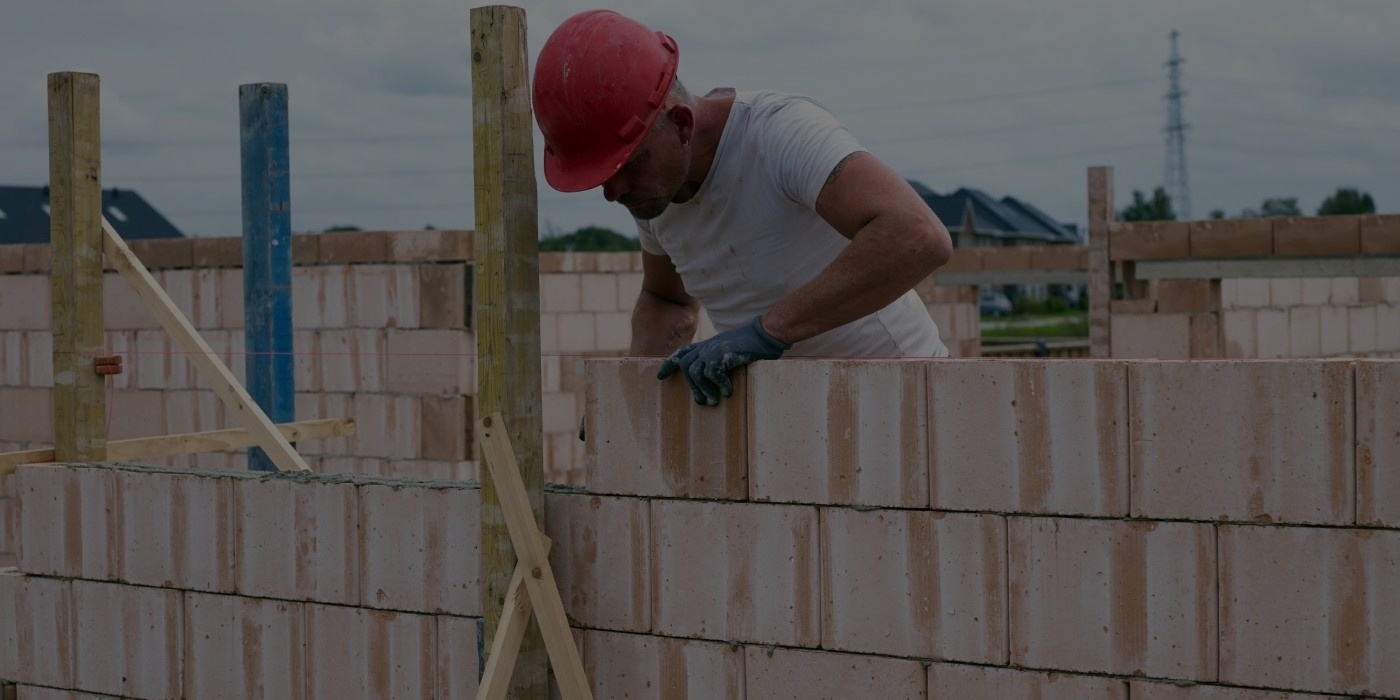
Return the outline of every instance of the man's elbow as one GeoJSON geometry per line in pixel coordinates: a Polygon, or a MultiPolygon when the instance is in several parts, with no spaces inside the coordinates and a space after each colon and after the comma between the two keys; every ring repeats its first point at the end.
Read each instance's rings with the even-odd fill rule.
{"type": "Polygon", "coordinates": [[[953,253],[953,246],[951,236],[945,226],[934,217],[930,222],[923,226],[924,233],[921,237],[921,244],[916,254],[920,267],[926,275],[931,274],[938,268],[948,263],[953,253]]]}

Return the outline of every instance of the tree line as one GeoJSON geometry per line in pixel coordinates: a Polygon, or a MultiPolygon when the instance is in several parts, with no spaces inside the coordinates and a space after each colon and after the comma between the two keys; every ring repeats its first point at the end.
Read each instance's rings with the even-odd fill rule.
{"type": "MultiPolygon", "coordinates": [[[[1170,197],[1161,186],[1155,188],[1150,198],[1143,195],[1142,191],[1134,190],[1132,194],[1133,202],[1118,213],[1119,221],[1154,221],[1177,220],[1170,197]]],[[[1365,214],[1376,213],[1375,203],[1370,194],[1351,187],[1341,187],[1333,194],[1325,198],[1316,211],[1317,216],[1365,214]]],[[[1258,209],[1245,208],[1235,217],[1231,217],[1222,209],[1212,210],[1209,215],[1210,219],[1303,216],[1296,197],[1265,199],[1258,209]]]]}

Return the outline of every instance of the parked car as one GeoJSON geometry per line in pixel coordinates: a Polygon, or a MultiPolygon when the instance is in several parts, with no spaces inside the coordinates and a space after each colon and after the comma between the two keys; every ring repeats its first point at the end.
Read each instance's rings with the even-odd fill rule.
{"type": "Polygon", "coordinates": [[[984,316],[1003,316],[1011,314],[1013,310],[1013,304],[1005,294],[999,291],[991,290],[983,290],[979,296],[979,302],[980,314],[984,316]]]}

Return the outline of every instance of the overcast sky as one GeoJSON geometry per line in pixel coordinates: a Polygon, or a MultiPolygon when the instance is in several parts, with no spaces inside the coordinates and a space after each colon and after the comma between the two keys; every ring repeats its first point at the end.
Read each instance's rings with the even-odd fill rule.
{"type": "MultiPolygon", "coordinates": [[[[1133,192],[1164,184],[1168,34],[1179,29],[1192,214],[1257,208],[1265,197],[1296,197],[1307,214],[1340,185],[1371,192],[1381,212],[1400,212],[1400,3],[1395,0],[1174,0],[1149,3],[1120,0],[622,0],[605,4],[578,0],[526,1],[531,63],[549,32],[570,14],[595,7],[616,9],[676,37],[681,51],[680,77],[695,91],[721,86],[802,92],[826,104],[868,148],[903,174],[943,193],[965,186],[1029,201],[1065,222],[1086,221],[1086,167],[1113,165],[1120,209],[1133,192]]],[[[189,235],[226,236],[240,233],[238,85],[265,81],[289,85],[293,229],[305,232],[339,224],[396,229],[474,227],[468,3],[443,0],[247,0],[215,3],[184,0],[9,0],[0,17],[0,185],[42,185],[48,180],[46,74],[77,69],[102,76],[103,186],[137,190],[189,235]]],[[[634,233],[627,212],[594,192],[565,195],[551,191],[539,174],[540,229],[567,232],[589,224],[634,233]]]]}

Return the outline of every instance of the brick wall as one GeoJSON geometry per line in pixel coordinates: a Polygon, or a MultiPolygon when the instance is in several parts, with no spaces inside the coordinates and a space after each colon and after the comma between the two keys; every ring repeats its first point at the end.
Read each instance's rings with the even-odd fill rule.
{"type": "MultiPolygon", "coordinates": [[[[680,381],[655,382],[642,361],[586,361],[589,491],[553,487],[545,496],[553,569],[598,697],[1226,698],[1400,695],[1400,635],[1392,623],[1400,608],[1400,483],[1394,468],[1400,455],[1400,363],[1385,360],[1216,362],[1032,360],[921,362],[796,361],[758,364],[743,372],[735,398],[717,409],[695,407],[680,381]]],[[[250,696],[249,678],[277,697],[461,697],[475,691],[480,603],[475,488],[374,477],[181,471],[156,467],[22,467],[13,484],[21,506],[19,571],[1,577],[0,648],[0,676],[36,698],[39,687],[144,698],[250,696]]]]}

